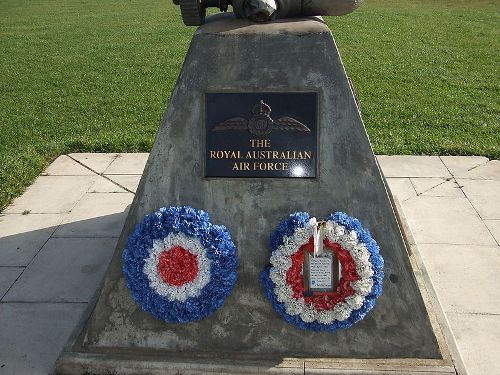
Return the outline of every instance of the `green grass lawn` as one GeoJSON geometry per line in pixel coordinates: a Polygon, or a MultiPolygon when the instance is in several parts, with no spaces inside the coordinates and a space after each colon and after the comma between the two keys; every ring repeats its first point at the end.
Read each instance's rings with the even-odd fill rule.
{"type": "MultiPolygon", "coordinates": [[[[194,30],[182,25],[178,9],[168,0],[100,0],[0,0],[0,210],[23,191],[52,159],[63,153],[85,151],[98,152],[149,151],[163,112],[174,85],[194,30]]],[[[499,85],[499,1],[431,0],[420,1],[368,0],[364,6],[349,16],[326,19],[336,38],[348,72],[355,84],[367,128],[377,153],[396,154],[471,154],[500,158],[499,85]]]]}

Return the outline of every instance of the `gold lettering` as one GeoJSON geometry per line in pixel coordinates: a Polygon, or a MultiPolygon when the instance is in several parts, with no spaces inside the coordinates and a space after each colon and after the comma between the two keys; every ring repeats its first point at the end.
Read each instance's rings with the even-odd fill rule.
{"type": "Polygon", "coordinates": [[[268,171],[284,171],[288,170],[288,163],[278,162],[275,163],[271,162],[254,162],[253,165],[253,170],[268,171]]]}
{"type": "Polygon", "coordinates": [[[271,144],[270,139],[250,139],[250,143],[252,148],[267,148],[271,147],[271,144]]]}
{"type": "Polygon", "coordinates": [[[249,171],[250,169],[250,164],[247,162],[237,162],[233,164],[233,166],[232,170],[235,171],[249,171]]]}

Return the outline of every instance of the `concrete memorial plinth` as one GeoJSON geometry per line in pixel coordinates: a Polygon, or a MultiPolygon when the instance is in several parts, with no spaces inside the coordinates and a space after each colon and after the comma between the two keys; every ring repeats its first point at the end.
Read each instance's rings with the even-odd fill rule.
{"type": "Polygon", "coordinates": [[[83,329],[59,360],[57,370],[59,374],[104,373],[112,369],[118,373],[136,374],[253,373],[407,373],[455,373],[441,334],[422,297],[388,193],[373,153],[352,91],[330,30],[319,18],[288,20],[259,25],[227,16],[211,17],[195,34],[128,216],[96,305],[83,329]],[[283,320],[273,309],[262,290],[258,275],[269,262],[268,237],[280,221],[295,211],[306,211],[320,219],[335,211],[344,211],[360,219],[377,241],[385,260],[383,293],[366,318],[349,329],[327,332],[301,330],[283,320]],[[239,263],[237,284],[222,307],[208,318],[185,324],[168,324],[151,316],[132,300],[122,272],[122,254],[130,234],[144,216],[162,207],[188,205],[207,211],[215,222],[227,227],[237,248],[239,263]],[[267,148],[265,143],[251,144],[251,139],[267,139],[271,147],[285,137],[299,136],[297,121],[309,129],[303,131],[307,146],[301,156],[287,154],[288,165],[258,166],[259,160],[250,160],[246,169],[231,159],[230,152],[267,148]],[[285,118],[295,119],[296,132],[280,132],[280,123],[285,118]],[[238,115],[239,129],[213,129],[238,115]],[[259,121],[257,117],[271,110],[272,122],[259,121]],[[294,162],[308,159],[304,169],[294,162]],[[210,151],[226,151],[219,158],[210,151]],[[259,131],[268,132],[265,138],[260,137],[259,131]]]}

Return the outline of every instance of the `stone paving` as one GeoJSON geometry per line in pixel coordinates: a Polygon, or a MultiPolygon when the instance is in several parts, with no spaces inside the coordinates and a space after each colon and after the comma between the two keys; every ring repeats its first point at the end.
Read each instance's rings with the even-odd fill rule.
{"type": "MultiPolygon", "coordinates": [[[[0,374],[47,374],[51,372],[55,361],[74,328],[78,325],[102,280],[149,154],[79,154],[62,155],[17,199],[0,216],[0,374]]],[[[482,157],[428,156],[379,156],[378,160],[392,191],[402,203],[404,210],[468,371],[470,375],[500,374],[498,355],[500,347],[500,161],[482,157]]]]}

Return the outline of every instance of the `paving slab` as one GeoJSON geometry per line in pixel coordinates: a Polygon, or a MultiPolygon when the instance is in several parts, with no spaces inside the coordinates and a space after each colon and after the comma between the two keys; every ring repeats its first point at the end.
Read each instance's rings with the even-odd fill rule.
{"type": "Polygon", "coordinates": [[[93,175],[96,173],[91,170],[85,167],[66,155],[61,155],[41,174],[47,176],[78,176],[93,175]]]}
{"type": "Polygon", "coordinates": [[[434,286],[440,298],[443,308],[447,312],[500,314],[500,264],[500,246],[495,246],[428,244],[420,245],[419,249],[434,286]]]}
{"type": "Polygon", "coordinates": [[[87,193],[83,197],[75,206],[55,232],[53,237],[118,237],[122,229],[128,210],[128,205],[133,201],[133,194],[129,193],[120,194],[110,193],[87,193]]]}
{"type": "Polygon", "coordinates": [[[135,193],[136,192],[141,179],[142,175],[109,175],[107,176],[120,185],[135,193]]]}
{"type": "Polygon", "coordinates": [[[94,185],[90,188],[88,192],[91,193],[126,193],[127,191],[124,187],[120,186],[112,181],[111,181],[106,177],[99,176],[97,180],[94,185]]]}
{"type": "Polygon", "coordinates": [[[56,360],[65,344],[84,313],[87,304],[0,303],[0,375],[30,375],[51,374],[56,360]]]}
{"type": "Polygon", "coordinates": [[[473,169],[466,173],[464,173],[456,177],[471,179],[487,179],[500,180],[500,160],[490,160],[490,161],[473,169]]]}
{"type": "Polygon", "coordinates": [[[0,301],[5,294],[22,272],[24,269],[24,267],[0,267],[0,301]]]}
{"type": "Polygon", "coordinates": [[[428,190],[424,191],[421,195],[425,196],[442,197],[449,197],[464,198],[465,196],[463,192],[457,182],[453,178],[452,180],[443,182],[440,184],[428,190]]]}
{"type": "Polygon", "coordinates": [[[148,153],[122,153],[124,154],[119,154],[117,158],[113,160],[109,167],[104,171],[104,174],[117,174],[121,175],[128,174],[142,175],[145,166],[149,155],[148,153]]]}
{"type": "Polygon", "coordinates": [[[469,171],[481,165],[486,164],[489,160],[488,158],[480,156],[441,156],[441,159],[453,176],[457,177],[461,177],[469,171]]]}
{"type": "Polygon", "coordinates": [[[401,202],[410,198],[417,196],[416,192],[414,188],[410,179],[408,178],[387,178],[386,180],[389,186],[389,188],[393,195],[397,196],[401,202]]]}
{"type": "Polygon", "coordinates": [[[500,180],[480,180],[458,179],[457,181],[471,203],[483,219],[500,219],[500,180]]]}
{"type": "Polygon", "coordinates": [[[469,375],[495,375],[500,374],[500,363],[499,359],[500,347],[500,315],[467,314],[449,313],[448,318],[460,349],[460,353],[463,358],[469,375]]]}
{"type": "Polygon", "coordinates": [[[98,176],[42,176],[38,177],[33,185],[31,185],[21,197],[15,199],[13,203],[7,207],[4,213],[21,213],[25,212],[36,213],[64,213],[69,212],[76,203],[85,193],[95,181],[98,176]]]}
{"type": "Polygon", "coordinates": [[[387,177],[438,177],[447,178],[452,177],[448,170],[438,156],[415,156],[397,155],[393,156],[381,155],[377,157],[377,159],[386,178],[387,177]]]}
{"type": "Polygon", "coordinates": [[[27,215],[17,214],[11,214],[7,215],[0,215],[0,266],[26,266],[50,237],[64,218],[64,214],[31,214],[27,215]]]}
{"type": "Polygon", "coordinates": [[[141,175],[106,175],[106,177],[99,177],[95,184],[90,188],[89,192],[98,193],[120,193],[131,192],[135,193],[141,178],[141,175]]]}
{"type": "Polygon", "coordinates": [[[75,160],[89,168],[94,171],[98,173],[103,173],[109,166],[113,161],[113,160],[117,158],[119,154],[113,153],[73,153],[68,155],[71,158],[75,160]]]}
{"type": "Polygon", "coordinates": [[[447,180],[443,178],[434,177],[424,177],[420,178],[412,178],[410,179],[418,195],[420,195],[429,190],[447,181],[447,180]]]}
{"type": "Polygon", "coordinates": [[[497,242],[499,245],[500,243],[500,220],[485,220],[484,222],[497,242]]]}
{"type": "Polygon", "coordinates": [[[49,240],[42,250],[35,258],[4,297],[2,301],[11,302],[88,302],[96,291],[103,277],[116,245],[116,239],[68,238],[55,238],[49,240]]]}
{"type": "Polygon", "coordinates": [[[459,186],[453,179],[435,178],[411,178],[411,181],[416,190],[418,195],[450,197],[465,197],[459,186]]]}
{"type": "Polygon", "coordinates": [[[428,243],[459,244],[492,245],[496,245],[495,241],[482,221],[474,209],[466,198],[433,197],[421,196],[403,202],[403,206],[417,243],[421,244],[428,243]]]}

